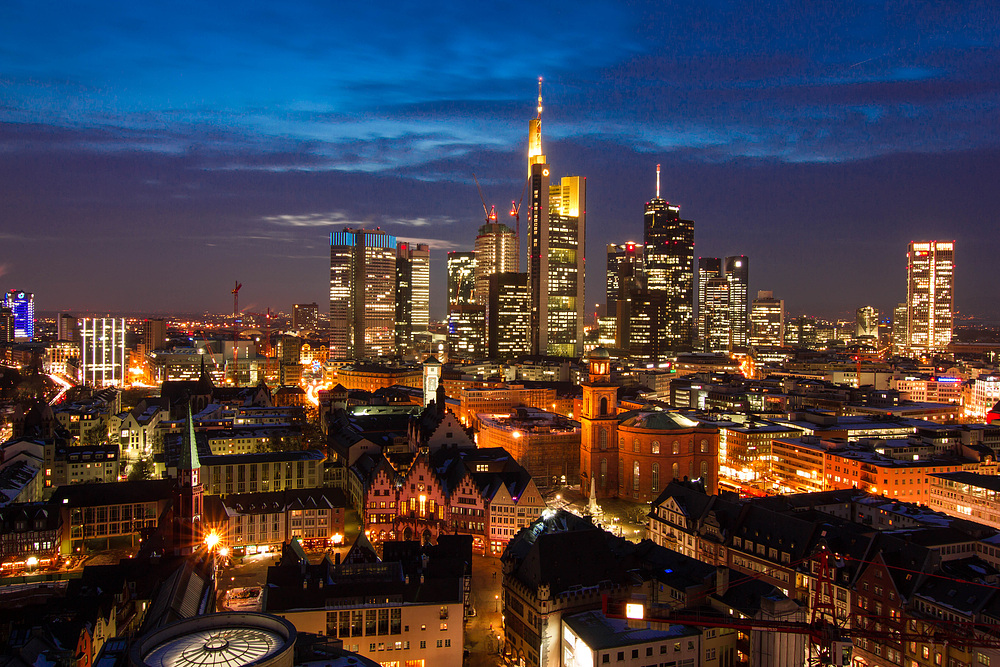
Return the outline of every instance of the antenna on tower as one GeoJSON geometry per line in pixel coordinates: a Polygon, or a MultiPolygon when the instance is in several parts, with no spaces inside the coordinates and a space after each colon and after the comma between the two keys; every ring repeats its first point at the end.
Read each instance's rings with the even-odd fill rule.
{"type": "Polygon", "coordinates": [[[539,120],[543,109],[542,102],[542,94],[541,89],[543,80],[541,76],[538,79],[538,94],[537,117],[539,120]]]}
{"type": "Polygon", "coordinates": [[[660,197],[660,164],[657,164],[656,169],[656,198],[659,199],[660,197]]]}

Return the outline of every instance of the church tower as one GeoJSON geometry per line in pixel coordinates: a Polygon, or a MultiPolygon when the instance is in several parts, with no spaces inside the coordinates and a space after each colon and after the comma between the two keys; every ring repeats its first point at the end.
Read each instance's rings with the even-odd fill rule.
{"type": "Polygon", "coordinates": [[[186,555],[192,553],[201,543],[203,538],[201,520],[203,508],[203,487],[190,402],[187,407],[187,425],[182,440],[173,504],[174,521],[173,530],[173,548],[176,553],[186,555]]]}
{"type": "Polygon", "coordinates": [[[604,348],[598,347],[589,354],[589,380],[581,383],[583,395],[580,419],[582,429],[581,438],[581,494],[589,496],[593,487],[597,498],[615,497],[618,488],[617,387],[611,383],[610,364],[610,355],[604,348]]]}

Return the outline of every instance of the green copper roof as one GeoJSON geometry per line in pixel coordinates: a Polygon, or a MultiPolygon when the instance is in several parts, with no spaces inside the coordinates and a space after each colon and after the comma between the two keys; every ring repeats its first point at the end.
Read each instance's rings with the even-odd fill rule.
{"type": "Polygon", "coordinates": [[[683,430],[697,427],[698,423],[676,412],[658,411],[633,411],[620,415],[620,426],[652,430],[683,430]]]}

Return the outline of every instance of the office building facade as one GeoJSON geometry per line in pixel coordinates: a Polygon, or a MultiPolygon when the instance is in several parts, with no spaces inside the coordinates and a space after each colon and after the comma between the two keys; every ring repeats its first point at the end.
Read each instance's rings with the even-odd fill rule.
{"type": "Polygon", "coordinates": [[[360,359],[395,354],[396,286],[396,266],[397,244],[396,237],[380,230],[346,229],[331,233],[330,308],[330,357],[360,359]]]}
{"type": "Polygon", "coordinates": [[[699,257],[698,262],[697,288],[698,310],[697,320],[698,324],[697,333],[699,340],[704,341],[708,334],[706,326],[706,311],[705,306],[707,299],[706,288],[709,279],[723,277],[722,262],[721,258],[715,257],[699,257]]]}
{"type": "Polygon", "coordinates": [[[907,257],[907,351],[914,355],[929,354],[944,351],[951,341],[953,330],[954,296],[954,264],[955,242],[951,241],[910,242],[907,257]]]}

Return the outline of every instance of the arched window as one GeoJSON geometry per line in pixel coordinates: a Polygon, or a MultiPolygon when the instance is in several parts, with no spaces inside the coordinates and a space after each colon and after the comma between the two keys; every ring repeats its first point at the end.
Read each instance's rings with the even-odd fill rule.
{"type": "Polygon", "coordinates": [[[679,441],[675,440],[672,444],[672,454],[676,454],[675,455],[680,453],[680,445],[679,441]]]}
{"type": "Polygon", "coordinates": [[[607,459],[602,457],[600,460],[600,473],[599,484],[601,488],[605,488],[607,483],[606,476],[607,478],[607,459]]]}
{"type": "Polygon", "coordinates": [[[651,444],[651,453],[654,454],[659,454],[660,452],[660,444],[658,441],[654,440],[651,444]]]}
{"type": "Polygon", "coordinates": [[[708,475],[708,463],[705,461],[701,461],[701,477],[704,481],[708,475]]]}
{"type": "Polygon", "coordinates": [[[652,493],[654,494],[658,493],[659,489],[659,465],[656,461],[652,464],[651,477],[651,485],[652,493]]]}
{"type": "Polygon", "coordinates": [[[608,401],[607,397],[601,397],[600,402],[600,415],[603,416],[608,414],[608,401]]]}
{"type": "Polygon", "coordinates": [[[694,475],[694,461],[689,461],[688,468],[688,473],[687,475],[688,479],[693,479],[694,475]]]}
{"type": "Polygon", "coordinates": [[[700,443],[700,452],[703,453],[708,453],[708,444],[709,444],[707,439],[702,439],[700,443]]]}
{"type": "Polygon", "coordinates": [[[688,446],[688,453],[693,454],[695,450],[695,444],[693,440],[690,440],[688,446]]]}
{"type": "Polygon", "coordinates": [[[619,489],[624,489],[624,460],[619,459],[618,464],[618,483],[619,489]]]}
{"type": "Polygon", "coordinates": [[[678,479],[679,477],[679,467],[678,463],[674,462],[672,465],[672,479],[678,479]]]}
{"type": "Polygon", "coordinates": [[[621,437],[620,438],[619,445],[621,450],[624,451],[625,445],[626,445],[626,441],[624,436],[623,436],[621,437]]]}
{"type": "Polygon", "coordinates": [[[640,465],[637,460],[633,465],[633,491],[638,493],[640,485],[640,465]]]}
{"type": "Polygon", "coordinates": [[[603,427],[599,429],[598,436],[598,445],[600,451],[606,451],[608,444],[608,438],[607,429],[603,427]]]}
{"type": "Polygon", "coordinates": [[[635,453],[639,453],[640,451],[640,446],[638,438],[634,438],[633,441],[633,452],[635,453]]]}

